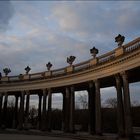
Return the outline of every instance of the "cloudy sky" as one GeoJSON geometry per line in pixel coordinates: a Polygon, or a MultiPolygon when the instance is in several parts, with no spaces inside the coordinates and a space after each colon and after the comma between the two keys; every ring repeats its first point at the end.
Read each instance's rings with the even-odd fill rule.
{"type": "Polygon", "coordinates": [[[140,2],[138,1],[94,1],[27,1],[0,1],[0,72],[5,67],[9,67],[12,71],[9,75],[17,75],[24,72],[24,68],[28,65],[32,68],[32,73],[36,72],[40,72],[46,70],[45,64],[49,61],[51,61],[53,65],[53,69],[61,68],[62,67],[67,66],[66,60],[67,56],[74,55],[77,57],[75,63],[77,63],[91,58],[89,51],[95,45],[100,51],[99,55],[112,50],[117,46],[113,39],[120,33],[126,37],[125,42],[126,43],[140,36],[140,17],[139,19],[140,11],[140,2]]]}

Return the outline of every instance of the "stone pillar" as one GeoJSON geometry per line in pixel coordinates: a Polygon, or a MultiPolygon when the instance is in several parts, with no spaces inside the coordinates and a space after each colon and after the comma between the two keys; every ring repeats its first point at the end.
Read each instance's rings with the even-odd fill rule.
{"type": "Polygon", "coordinates": [[[65,110],[66,108],[65,113],[65,125],[63,126],[65,126],[64,130],[65,132],[69,132],[69,125],[70,111],[70,94],[69,89],[70,88],[66,87],[66,91],[65,100],[65,110]]]}
{"type": "Polygon", "coordinates": [[[8,97],[8,93],[5,93],[4,103],[3,110],[3,123],[2,127],[5,128],[6,128],[7,122],[7,107],[8,97]]]}
{"type": "Polygon", "coordinates": [[[63,98],[63,102],[62,113],[62,131],[65,131],[65,126],[66,128],[65,124],[66,126],[65,122],[66,114],[66,93],[64,91],[62,94],[63,98]]]}
{"type": "Polygon", "coordinates": [[[51,121],[52,109],[52,96],[51,89],[48,89],[48,106],[47,119],[48,129],[47,127],[48,131],[51,131],[51,126],[52,122],[51,124],[52,119],[51,121]]]}
{"type": "Polygon", "coordinates": [[[43,106],[42,119],[42,131],[45,131],[46,129],[46,102],[47,94],[47,90],[45,89],[43,89],[43,106]]]}
{"type": "Polygon", "coordinates": [[[118,74],[116,75],[115,76],[116,83],[117,97],[117,119],[118,129],[118,133],[120,137],[124,136],[124,113],[123,106],[122,93],[122,89],[120,75],[118,74]]]}
{"type": "Polygon", "coordinates": [[[101,133],[101,106],[100,91],[100,84],[99,80],[95,80],[94,83],[95,81],[95,132],[97,135],[101,135],[102,131],[101,133]]]}
{"type": "Polygon", "coordinates": [[[18,124],[17,120],[18,112],[18,101],[19,95],[15,95],[15,105],[14,110],[13,123],[13,128],[15,129],[17,126],[17,122],[18,124]]]}
{"type": "Polygon", "coordinates": [[[71,86],[70,89],[70,113],[69,124],[69,128],[70,132],[74,133],[75,129],[74,128],[74,117],[75,103],[75,99],[74,86],[71,86]]]}
{"type": "Polygon", "coordinates": [[[29,129],[28,118],[29,120],[29,109],[30,95],[30,91],[25,91],[26,93],[26,102],[25,115],[25,129],[29,129]]]}
{"type": "Polygon", "coordinates": [[[88,105],[89,119],[89,132],[90,134],[94,134],[95,132],[95,88],[93,82],[91,82],[89,83],[88,96],[88,105]]]}
{"type": "Polygon", "coordinates": [[[20,99],[20,103],[19,116],[19,120],[18,129],[21,130],[23,129],[24,117],[24,104],[25,92],[23,91],[21,91],[20,99]]]}
{"type": "Polygon", "coordinates": [[[38,94],[39,98],[38,109],[38,129],[41,129],[41,110],[42,98],[42,94],[38,94]]]}
{"type": "Polygon", "coordinates": [[[0,93],[0,128],[2,124],[2,105],[3,99],[3,95],[4,94],[0,93]]]}
{"type": "Polygon", "coordinates": [[[126,137],[128,137],[132,136],[132,126],[131,111],[130,96],[129,86],[128,79],[126,72],[122,72],[121,74],[123,83],[123,88],[124,102],[124,111],[125,125],[125,131],[126,137]]]}

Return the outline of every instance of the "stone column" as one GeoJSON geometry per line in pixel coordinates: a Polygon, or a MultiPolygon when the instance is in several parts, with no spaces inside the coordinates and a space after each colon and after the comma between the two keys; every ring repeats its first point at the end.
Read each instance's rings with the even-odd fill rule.
{"type": "Polygon", "coordinates": [[[48,89],[48,106],[47,119],[48,129],[47,127],[48,131],[51,131],[51,123],[52,119],[51,121],[52,109],[52,96],[51,89],[48,89]]]}
{"type": "Polygon", "coordinates": [[[46,129],[46,102],[47,94],[47,90],[45,89],[43,89],[43,106],[42,119],[42,131],[45,131],[46,129]]]}
{"type": "Polygon", "coordinates": [[[30,95],[30,91],[25,91],[26,93],[26,103],[25,116],[25,129],[29,129],[28,118],[29,120],[29,109],[30,95]]]}
{"type": "Polygon", "coordinates": [[[15,105],[14,110],[13,123],[13,128],[15,129],[17,126],[17,122],[18,124],[17,120],[18,112],[18,101],[19,95],[15,95],[15,105]]]}
{"type": "Polygon", "coordinates": [[[90,134],[94,134],[95,132],[95,88],[93,82],[91,82],[89,83],[88,96],[88,104],[89,118],[89,132],[90,134]]]}
{"type": "Polygon", "coordinates": [[[69,128],[70,132],[74,133],[75,129],[74,128],[74,117],[75,103],[75,97],[74,90],[74,86],[71,86],[70,89],[70,113],[69,124],[69,128]]]}
{"type": "Polygon", "coordinates": [[[4,94],[0,93],[0,128],[2,124],[2,105],[3,99],[3,95],[4,94]]]}
{"type": "Polygon", "coordinates": [[[24,104],[25,92],[23,91],[21,91],[20,99],[20,103],[19,116],[19,120],[18,129],[21,130],[23,129],[24,117],[24,104]]]}
{"type": "Polygon", "coordinates": [[[117,119],[118,129],[118,133],[120,137],[124,136],[124,113],[123,106],[122,93],[122,89],[120,75],[118,74],[116,75],[115,76],[116,83],[117,97],[117,119]]]}
{"type": "Polygon", "coordinates": [[[8,97],[8,93],[5,93],[4,103],[3,110],[3,123],[2,127],[5,128],[6,128],[7,122],[7,107],[8,97]]]}
{"type": "Polygon", "coordinates": [[[65,124],[66,126],[65,122],[66,114],[66,93],[64,91],[62,94],[63,98],[63,102],[62,113],[62,131],[65,131],[65,126],[66,128],[65,124]]]}
{"type": "Polygon", "coordinates": [[[123,82],[123,88],[124,102],[124,111],[125,125],[125,131],[126,137],[132,136],[132,126],[131,111],[130,96],[129,86],[128,79],[126,72],[122,72],[121,74],[123,82]]]}
{"type": "Polygon", "coordinates": [[[100,91],[100,84],[99,80],[95,80],[94,83],[95,81],[95,121],[96,119],[95,124],[95,132],[97,135],[101,135],[102,131],[101,133],[101,106],[100,91]]]}
{"type": "Polygon", "coordinates": [[[38,94],[39,98],[38,109],[38,128],[41,129],[41,108],[42,98],[42,94],[38,94]]]}
{"type": "Polygon", "coordinates": [[[70,88],[66,87],[66,91],[65,100],[65,107],[66,111],[65,112],[65,129],[64,127],[65,130],[63,131],[68,132],[69,132],[69,125],[70,111],[70,94],[69,89],[70,88]]]}

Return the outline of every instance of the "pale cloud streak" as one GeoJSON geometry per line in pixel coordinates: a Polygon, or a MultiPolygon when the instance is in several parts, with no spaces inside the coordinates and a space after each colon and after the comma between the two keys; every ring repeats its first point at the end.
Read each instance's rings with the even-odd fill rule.
{"type": "Polygon", "coordinates": [[[120,33],[126,36],[126,41],[131,40],[139,35],[139,30],[140,22],[139,18],[137,18],[140,13],[139,6],[140,2],[101,2],[91,1],[85,2],[81,1],[75,2],[56,2],[52,3],[48,2],[22,2],[14,2],[10,3],[14,9],[14,13],[8,18],[8,22],[10,27],[7,31],[0,34],[0,48],[4,53],[0,55],[1,59],[1,68],[8,65],[11,67],[13,74],[19,74],[27,64],[32,67],[32,72],[42,71],[45,70],[45,63],[51,60],[55,68],[66,66],[66,56],[73,55],[77,56],[75,64],[76,63],[86,60],[90,58],[89,49],[94,45],[100,50],[100,54],[104,53],[113,49],[116,45],[114,41],[114,37],[119,33],[120,33]],[[20,64],[22,66],[19,68],[20,64]],[[18,68],[16,68],[17,66],[18,63],[18,68]]]}

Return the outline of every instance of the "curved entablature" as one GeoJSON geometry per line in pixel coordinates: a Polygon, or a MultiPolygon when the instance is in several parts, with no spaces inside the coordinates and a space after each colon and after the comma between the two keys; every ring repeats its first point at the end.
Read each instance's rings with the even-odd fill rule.
{"type": "Polygon", "coordinates": [[[112,51],[100,56],[78,64],[55,70],[42,72],[40,73],[29,74],[14,76],[10,76],[2,77],[0,82],[0,91],[5,91],[29,89],[38,89],[38,87],[43,88],[48,87],[46,88],[65,86],[65,85],[74,84],[80,83],[88,81],[105,77],[112,75],[119,72],[124,71],[130,70],[136,67],[140,67],[140,37],[124,45],[117,48],[112,51]]]}

